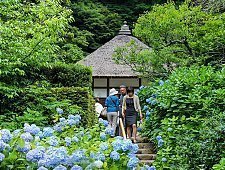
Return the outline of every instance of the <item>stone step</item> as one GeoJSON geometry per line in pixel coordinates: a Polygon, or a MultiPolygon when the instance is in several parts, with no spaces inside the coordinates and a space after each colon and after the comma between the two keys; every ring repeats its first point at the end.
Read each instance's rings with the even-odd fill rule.
{"type": "Polygon", "coordinates": [[[144,137],[137,136],[136,141],[137,139],[137,143],[148,143],[149,142],[148,138],[144,137]]]}
{"type": "Polygon", "coordinates": [[[156,156],[156,154],[136,154],[137,157],[141,160],[155,160],[156,156]]]}
{"type": "Polygon", "coordinates": [[[138,154],[154,154],[155,152],[153,148],[151,149],[139,149],[137,153],[138,154]]]}
{"type": "Polygon", "coordinates": [[[154,144],[152,143],[138,143],[139,149],[154,149],[154,144]]]}
{"type": "Polygon", "coordinates": [[[154,160],[140,160],[140,163],[143,164],[151,166],[153,164],[154,160]]]}

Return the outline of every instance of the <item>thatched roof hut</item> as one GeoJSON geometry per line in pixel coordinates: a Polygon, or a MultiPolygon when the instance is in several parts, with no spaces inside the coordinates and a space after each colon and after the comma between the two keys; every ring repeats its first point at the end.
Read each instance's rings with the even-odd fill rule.
{"type": "Polygon", "coordinates": [[[125,22],[124,24],[119,32],[119,34],[99,48],[78,63],[88,66],[92,67],[93,73],[93,87],[95,95],[96,96],[104,98],[105,97],[109,94],[109,89],[112,88],[117,88],[122,84],[129,86],[133,86],[134,88],[138,88],[141,84],[141,80],[137,75],[135,72],[133,72],[129,66],[117,64],[113,60],[113,56],[116,48],[124,46],[132,40],[139,46],[142,48],[149,48],[149,47],[136,38],[131,35],[131,32],[127,24],[125,22]]]}
{"type": "Polygon", "coordinates": [[[81,64],[92,67],[93,71],[93,77],[137,77],[137,74],[134,73],[129,66],[122,65],[116,64],[113,60],[113,55],[116,48],[119,47],[124,46],[132,40],[134,40],[137,45],[143,48],[150,48],[136,38],[132,36],[128,26],[126,24],[124,25],[123,25],[119,33],[120,34],[116,36],[111,40],[99,48],[82,60],[80,62],[81,64]]]}

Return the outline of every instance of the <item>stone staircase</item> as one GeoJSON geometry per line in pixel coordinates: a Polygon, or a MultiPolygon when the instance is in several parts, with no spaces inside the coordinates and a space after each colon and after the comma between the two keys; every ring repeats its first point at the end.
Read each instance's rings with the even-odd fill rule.
{"type": "Polygon", "coordinates": [[[137,143],[139,147],[139,149],[136,155],[139,158],[140,162],[141,163],[149,165],[153,165],[152,164],[154,161],[156,157],[156,155],[155,148],[153,143],[149,142],[147,138],[143,138],[139,136],[137,138],[137,143]]]}

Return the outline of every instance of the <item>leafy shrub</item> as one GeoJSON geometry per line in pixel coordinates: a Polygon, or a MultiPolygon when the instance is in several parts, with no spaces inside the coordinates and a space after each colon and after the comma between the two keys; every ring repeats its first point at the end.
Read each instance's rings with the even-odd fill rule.
{"type": "Polygon", "coordinates": [[[60,114],[60,121],[52,127],[48,127],[40,128],[34,124],[30,125],[26,123],[22,129],[17,129],[11,134],[9,130],[5,129],[0,130],[0,141],[1,145],[0,150],[0,168],[3,169],[39,169],[40,170],[45,168],[51,169],[55,168],[58,169],[65,169],[69,168],[76,169],[118,169],[122,170],[135,168],[140,166],[138,165],[139,161],[135,155],[138,149],[138,144],[132,144],[131,140],[125,140],[121,137],[117,137],[116,139],[110,138],[112,130],[107,128],[108,122],[101,119],[99,123],[94,126],[90,129],[84,128],[79,125],[81,119],[80,115],[69,115],[68,118],[61,117],[62,112],[58,108],[58,114],[60,114]]]}
{"type": "Polygon", "coordinates": [[[37,66],[31,65],[24,66],[20,69],[25,71],[23,76],[14,75],[16,76],[14,76],[0,75],[1,81],[10,85],[14,85],[25,86],[35,83],[37,81],[46,81],[57,87],[60,86],[73,87],[71,86],[78,87],[91,87],[92,85],[92,73],[90,68],[81,65],[75,64],[54,63],[56,64],[42,65],[35,65],[37,66]]]}
{"type": "Polygon", "coordinates": [[[5,98],[2,104],[1,111],[4,115],[1,115],[0,117],[1,121],[2,119],[0,127],[5,127],[9,128],[9,125],[13,129],[20,128],[26,122],[30,123],[34,123],[41,126],[48,124],[52,124],[57,118],[53,116],[56,114],[55,110],[58,106],[64,110],[73,114],[78,114],[82,115],[83,119],[82,123],[87,126],[91,126],[95,123],[96,119],[94,108],[94,103],[92,95],[89,89],[90,88],[70,87],[55,88],[45,87],[31,86],[20,90],[17,96],[12,98],[5,98]]]}
{"type": "Polygon", "coordinates": [[[154,140],[156,136],[160,136],[161,140],[158,143],[158,156],[155,164],[158,168],[171,169],[193,169],[197,168],[210,169],[224,154],[223,149],[225,146],[224,140],[225,120],[224,112],[225,108],[225,68],[220,71],[216,71],[211,67],[196,67],[194,66],[190,68],[181,68],[172,73],[165,82],[161,80],[151,84],[151,86],[142,89],[139,93],[142,103],[145,103],[144,110],[146,111],[147,119],[144,127],[143,134],[154,140]]]}

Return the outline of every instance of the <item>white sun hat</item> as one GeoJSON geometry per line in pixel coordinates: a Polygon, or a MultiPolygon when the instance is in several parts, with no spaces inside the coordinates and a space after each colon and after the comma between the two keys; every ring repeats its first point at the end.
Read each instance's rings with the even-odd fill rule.
{"type": "Polygon", "coordinates": [[[118,94],[118,92],[115,88],[111,88],[113,89],[110,89],[109,96],[112,96],[118,94]]]}

